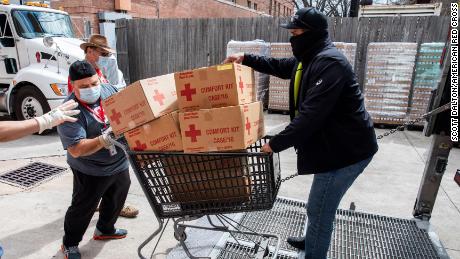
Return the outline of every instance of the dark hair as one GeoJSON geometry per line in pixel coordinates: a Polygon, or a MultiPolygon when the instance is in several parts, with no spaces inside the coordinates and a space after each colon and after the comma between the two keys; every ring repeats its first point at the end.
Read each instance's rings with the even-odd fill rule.
{"type": "Polygon", "coordinates": [[[89,46],[87,46],[84,50],[84,54],[88,54],[87,53],[88,48],[90,48],[94,50],[98,48],[97,47],[89,46]]]}
{"type": "Polygon", "coordinates": [[[71,81],[74,81],[90,77],[91,77],[97,74],[94,68],[91,64],[86,61],[77,61],[73,63],[72,63],[70,67],[69,68],[69,77],[71,81]]]}

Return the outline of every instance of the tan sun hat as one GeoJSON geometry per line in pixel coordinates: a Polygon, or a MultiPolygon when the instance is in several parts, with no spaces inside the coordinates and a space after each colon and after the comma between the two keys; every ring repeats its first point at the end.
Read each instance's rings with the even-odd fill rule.
{"type": "Polygon", "coordinates": [[[98,34],[93,34],[89,39],[89,41],[81,44],[80,47],[81,49],[86,50],[87,47],[94,47],[99,48],[110,53],[115,53],[115,51],[109,47],[107,39],[105,36],[98,34]]]}

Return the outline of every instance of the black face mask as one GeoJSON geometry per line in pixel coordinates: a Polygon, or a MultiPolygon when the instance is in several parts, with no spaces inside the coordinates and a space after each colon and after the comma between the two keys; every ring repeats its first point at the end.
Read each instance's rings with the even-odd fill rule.
{"type": "Polygon", "coordinates": [[[313,49],[320,43],[321,43],[328,37],[328,33],[324,29],[319,31],[307,31],[299,35],[295,36],[291,36],[290,41],[294,57],[299,61],[300,61],[313,49]]]}

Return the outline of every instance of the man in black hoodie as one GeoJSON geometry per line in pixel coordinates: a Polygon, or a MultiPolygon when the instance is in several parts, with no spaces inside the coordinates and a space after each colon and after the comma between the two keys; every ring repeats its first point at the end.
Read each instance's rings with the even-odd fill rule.
{"type": "Polygon", "coordinates": [[[378,149],[372,121],[364,106],[364,99],[355,75],[349,62],[336,48],[329,39],[327,17],[316,9],[311,7],[298,10],[288,23],[280,26],[290,30],[292,36],[290,40],[294,57],[290,58],[278,59],[245,54],[237,54],[228,57],[224,62],[237,62],[251,67],[260,72],[286,79],[291,79],[289,95],[291,123],[281,132],[272,138],[270,142],[261,149],[265,152],[279,152],[292,147],[296,149],[298,158],[297,165],[299,174],[315,174],[309,195],[307,209],[308,222],[306,226],[306,237],[288,238],[288,242],[293,246],[305,251],[305,258],[322,259],[326,257],[330,242],[336,210],[343,196],[354,181],[364,170],[378,149]]]}

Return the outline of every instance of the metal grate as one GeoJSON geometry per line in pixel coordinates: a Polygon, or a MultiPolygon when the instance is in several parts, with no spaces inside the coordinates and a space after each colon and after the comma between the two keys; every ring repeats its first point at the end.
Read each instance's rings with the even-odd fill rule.
{"type": "MultiPolygon", "coordinates": [[[[255,254],[254,248],[248,247],[250,246],[241,245],[231,242],[226,242],[225,246],[223,250],[216,259],[247,259],[252,258],[256,255],[255,254]]],[[[297,256],[295,256],[283,254],[278,253],[277,259],[297,259],[297,256]]],[[[271,251],[268,256],[268,258],[270,258],[274,255],[271,251]]]]}
{"type": "MultiPolygon", "coordinates": [[[[338,210],[336,216],[328,258],[332,259],[339,258],[360,258],[364,259],[385,258],[440,258],[426,230],[419,228],[414,220],[401,219],[375,215],[347,210],[338,210]]],[[[281,238],[280,253],[291,254],[297,251],[285,242],[287,236],[299,236],[303,234],[306,214],[306,203],[278,197],[273,208],[269,211],[245,213],[241,220],[241,224],[257,232],[278,234],[281,238]]],[[[220,253],[218,258],[251,258],[254,254],[253,249],[227,241],[225,247],[220,253]],[[240,256],[230,257],[234,254],[240,256]]],[[[242,235],[236,235],[237,239],[249,243],[253,242],[242,235]]],[[[256,238],[252,241],[262,241],[256,238]]],[[[273,241],[269,244],[274,245],[273,241]]]]}
{"type": "MultiPolygon", "coordinates": [[[[266,233],[279,235],[281,239],[281,245],[279,249],[296,252],[297,250],[284,241],[290,236],[301,236],[304,231],[304,224],[306,220],[306,212],[305,208],[306,204],[303,202],[287,199],[277,198],[272,209],[267,211],[262,211],[247,213],[243,216],[240,224],[257,233],[266,233]]],[[[244,240],[250,242],[254,241],[258,242],[262,241],[263,237],[251,236],[252,241],[247,239],[249,238],[237,233],[236,238],[240,240],[244,240]]],[[[276,239],[271,239],[269,243],[271,245],[276,245],[276,239]]]]}
{"type": "Polygon", "coordinates": [[[329,254],[329,258],[412,258],[416,259],[421,258],[440,258],[437,253],[432,243],[428,234],[425,230],[418,228],[414,220],[400,219],[363,213],[345,210],[338,210],[336,215],[335,226],[335,230],[333,234],[329,254]]]}
{"type": "Polygon", "coordinates": [[[65,171],[67,168],[47,164],[39,162],[35,162],[28,165],[6,173],[1,175],[0,176],[0,182],[27,189],[34,187],[40,184],[65,171]]]}

